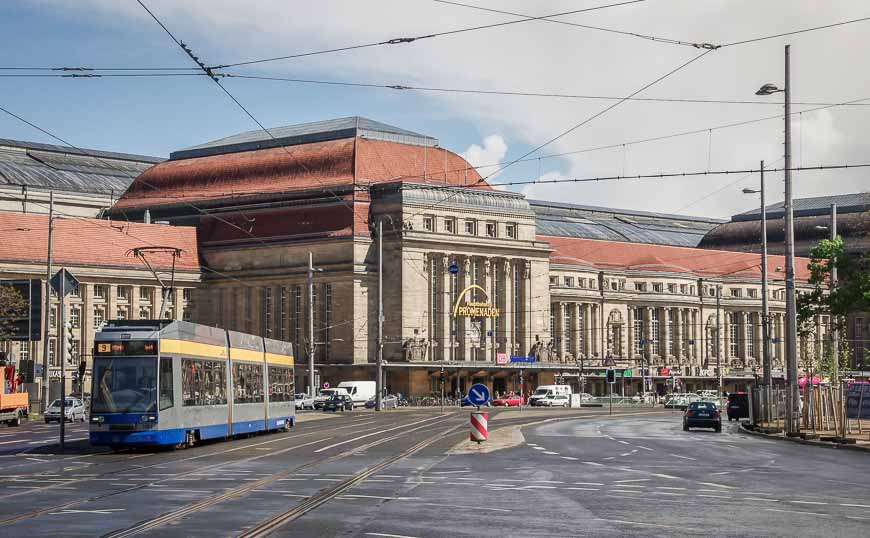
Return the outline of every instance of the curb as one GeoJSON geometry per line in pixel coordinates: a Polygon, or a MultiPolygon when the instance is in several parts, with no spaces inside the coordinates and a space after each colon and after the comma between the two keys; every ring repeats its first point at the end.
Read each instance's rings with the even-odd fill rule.
{"type": "Polygon", "coordinates": [[[864,446],[840,444],[813,440],[807,440],[799,438],[790,438],[775,434],[766,434],[748,429],[741,423],[739,427],[742,433],[773,440],[794,442],[801,444],[834,449],[849,450],[861,452],[870,453],[870,446],[864,446]]]}

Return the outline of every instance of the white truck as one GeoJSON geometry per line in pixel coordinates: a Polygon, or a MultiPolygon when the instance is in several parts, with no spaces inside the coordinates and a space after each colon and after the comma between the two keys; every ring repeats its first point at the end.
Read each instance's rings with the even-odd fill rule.
{"type": "Polygon", "coordinates": [[[364,406],[367,401],[376,395],[376,381],[346,381],[339,383],[338,388],[346,390],[353,400],[354,407],[364,406]]]}
{"type": "Polygon", "coordinates": [[[545,399],[558,395],[568,396],[569,401],[572,393],[571,387],[567,385],[540,385],[535,391],[529,399],[529,405],[533,406],[540,405],[546,405],[544,403],[545,399]]]}

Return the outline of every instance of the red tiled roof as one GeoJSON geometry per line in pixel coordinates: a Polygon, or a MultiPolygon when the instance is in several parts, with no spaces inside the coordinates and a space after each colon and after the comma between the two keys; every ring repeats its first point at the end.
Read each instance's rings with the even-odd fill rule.
{"type": "MultiPolygon", "coordinates": [[[[176,260],[176,270],[199,270],[199,264],[196,231],[195,227],[135,223],[81,218],[55,219],[52,242],[52,260],[55,267],[63,265],[76,265],[126,267],[147,270],[141,261],[128,253],[132,248],[150,246],[170,246],[182,249],[182,256],[176,260]]],[[[0,233],[4,239],[0,243],[0,261],[13,262],[45,263],[47,251],[48,216],[44,214],[25,214],[14,212],[0,212],[0,233]]],[[[148,262],[158,268],[170,268],[172,264],[171,255],[148,254],[148,262]]]]}
{"type": "MultiPolygon", "coordinates": [[[[761,262],[759,254],[670,246],[539,235],[538,240],[547,242],[554,249],[549,256],[552,264],[585,266],[597,269],[652,271],[688,273],[700,277],[714,277],[731,276],[753,278],[761,278],[761,262]]],[[[785,267],[785,257],[770,255],[768,259],[768,273],[770,279],[783,278],[785,274],[776,272],[777,267],[785,267]]],[[[808,258],[795,258],[795,278],[805,281],[809,278],[808,258]]]]}
{"type": "Polygon", "coordinates": [[[168,161],[156,165],[139,176],[114,206],[116,210],[187,202],[191,203],[242,196],[396,181],[406,178],[419,182],[460,186],[477,182],[481,177],[468,164],[462,157],[443,149],[361,138],[350,138],[279,148],[273,148],[168,161]]]}

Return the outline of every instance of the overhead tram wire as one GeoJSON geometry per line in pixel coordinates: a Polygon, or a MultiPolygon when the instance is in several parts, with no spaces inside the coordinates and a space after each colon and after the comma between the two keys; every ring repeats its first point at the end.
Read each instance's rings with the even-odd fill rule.
{"type": "Polygon", "coordinates": [[[753,43],[777,38],[805,33],[825,29],[847,25],[870,20],[870,17],[862,17],[862,18],[846,20],[835,23],[808,28],[799,30],[770,35],[753,38],[722,44],[721,48],[729,47],[753,43]]]}
{"type": "MultiPolygon", "coordinates": [[[[137,2],[178,46],[195,62],[204,73],[208,75],[229,98],[253,121],[272,139],[276,141],[276,137],[230,92],[220,82],[219,78],[220,74],[214,72],[213,68],[206,66],[198,57],[194,55],[190,48],[178,39],[175,36],[145,4],[142,0],[137,0],[137,2]]],[[[334,198],[346,206],[352,214],[354,211],[353,204],[338,195],[318,180],[316,180],[324,190],[325,190],[334,198]]],[[[243,228],[235,226],[263,244],[268,246],[266,242],[243,228]]],[[[293,158],[293,152],[288,150],[286,146],[280,146],[282,150],[293,158]]],[[[305,168],[304,163],[299,163],[305,168]]]]}
{"type": "MultiPolygon", "coordinates": [[[[388,89],[400,91],[439,92],[452,93],[490,95],[568,99],[621,101],[677,103],[704,104],[730,104],[776,106],[782,106],[781,104],[767,100],[759,101],[745,100],[710,99],[635,97],[628,98],[616,96],[589,95],[546,92],[534,92],[503,90],[489,90],[416,86],[401,84],[388,84],[304,79],[224,73],[224,77],[228,78],[284,82],[305,84],[326,85],[379,89],[388,89]]],[[[796,105],[815,106],[819,105],[830,106],[837,106],[841,103],[791,101],[796,105]]],[[[870,104],[861,104],[858,106],[870,106],[870,104]]]]}
{"type": "MultiPolygon", "coordinates": [[[[698,43],[667,38],[602,27],[582,24],[550,18],[544,18],[540,21],[546,22],[617,34],[668,44],[686,46],[704,49],[714,49],[720,46],[709,43],[698,43]]],[[[469,4],[445,0],[430,0],[437,3],[488,12],[525,18],[532,17],[529,15],[495,9],[469,4]]]]}
{"type": "Polygon", "coordinates": [[[506,26],[528,22],[575,14],[640,3],[647,0],[627,0],[622,2],[614,3],[535,17],[458,29],[417,36],[394,38],[382,41],[309,52],[231,63],[222,64],[210,67],[213,69],[223,69],[231,67],[251,65],[290,59],[320,55],[338,52],[383,46],[412,43],[421,40],[506,26]]]}

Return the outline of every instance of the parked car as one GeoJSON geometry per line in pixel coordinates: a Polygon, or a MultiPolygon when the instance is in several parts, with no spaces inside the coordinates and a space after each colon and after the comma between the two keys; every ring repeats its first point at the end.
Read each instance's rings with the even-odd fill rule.
{"type": "MultiPolygon", "coordinates": [[[[472,404],[469,400],[468,396],[466,396],[462,398],[461,403],[460,402],[461,407],[469,406],[476,407],[476,404],[472,404]]],[[[484,407],[488,407],[491,405],[491,401],[488,401],[481,405],[484,407]]]]}
{"type": "Polygon", "coordinates": [[[345,394],[335,394],[323,403],[323,411],[328,411],[335,412],[340,410],[345,411],[352,411],[354,406],[353,401],[349,395],[345,394]]]}
{"type": "Polygon", "coordinates": [[[550,407],[570,407],[570,395],[564,394],[556,394],[554,395],[550,395],[543,398],[538,399],[536,405],[550,407]]]}
{"type": "Polygon", "coordinates": [[[687,393],[683,394],[679,394],[671,395],[671,397],[665,401],[664,406],[665,408],[685,410],[690,403],[701,401],[701,397],[693,393],[687,393]]]}
{"type": "Polygon", "coordinates": [[[314,399],[314,406],[316,409],[320,409],[324,407],[325,402],[331,398],[335,395],[349,395],[346,389],[342,388],[329,388],[325,389],[320,389],[319,393],[314,399]]]}
{"type": "Polygon", "coordinates": [[[295,395],[295,401],[296,409],[309,409],[313,410],[315,408],[314,403],[314,398],[309,397],[306,393],[300,393],[295,395]]]}
{"type": "Polygon", "coordinates": [[[721,415],[713,402],[700,401],[689,403],[684,414],[683,423],[683,430],[686,431],[693,427],[712,428],[717,432],[721,432],[721,415]]]}
{"type": "Polygon", "coordinates": [[[525,400],[524,396],[520,395],[506,395],[499,398],[492,400],[492,406],[516,407],[525,404],[525,400]]]}
{"type": "Polygon", "coordinates": [[[735,392],[729,394],[726,406],[729,421],[738,420],[741,418],[749,418],[749,404],[747,392],[735,392]]]}
{"type": "MultiPolygon", "coordinates": [[[[399,406],[399,402],[398,398],[394,395],[387,395],[382,398],[382,405],[383,409],[393,409],[399,406]]],[[[374,409],[376,406],[376,396],[374,396],[365,402],[365,407],[369,409],[374,409]]]]}
{"type": "MultiPolygon", "coordinates": [[[[71,422],[77,420],[84,422],[86,419],[86,409],[83,401],[77,398],[65,398],[65,420],[71,422]]],[[[48,407],[45,412],[44,417],[45,423],[56,421],[60,422],[61,410],[61,400],[56,398],[48,407]]]]}
{"type": "Polygon", "coordinates": [[[533,406],[538,405],[544,405],[537,402],[544,400],[548,397],[556,395],[565,395],[570,396],[572,393],[571,387],[566,385],[540,385],[529,398],[528,403],[533,406]]]}

